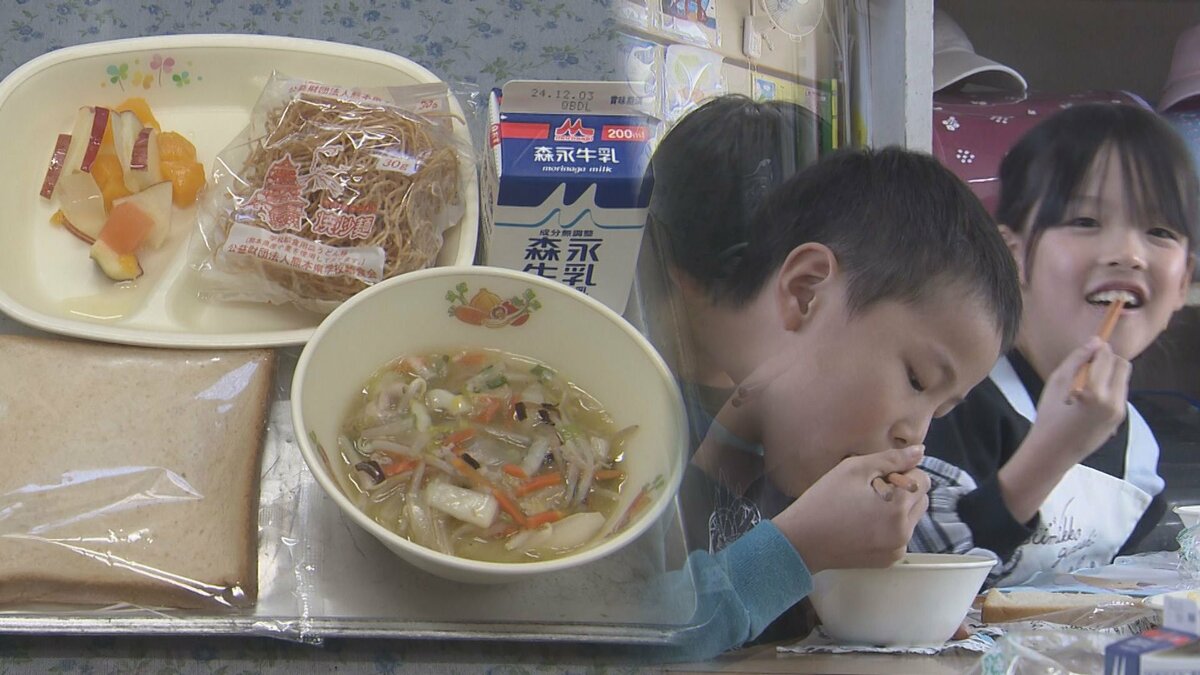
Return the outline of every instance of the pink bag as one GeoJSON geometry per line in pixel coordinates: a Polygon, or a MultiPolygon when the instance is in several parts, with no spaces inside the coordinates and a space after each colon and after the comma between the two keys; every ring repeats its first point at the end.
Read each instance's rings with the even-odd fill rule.
{"type": "Polygon", "coordinates": [[[1038,93],[1019,94],[989,91],[980,93],[938,92],[933,97],[933,119],[932,152],[941,162],[968,184],[990,213],[994,213],[999,195],[999,168],[1004,155],[1024,133],[1059,110],[1079,103],[1098,102],[1126,103],[1151,108],[1143,100],[1131,93],[1119,91],[1090,91],[1068,94],[1038,93]]]}

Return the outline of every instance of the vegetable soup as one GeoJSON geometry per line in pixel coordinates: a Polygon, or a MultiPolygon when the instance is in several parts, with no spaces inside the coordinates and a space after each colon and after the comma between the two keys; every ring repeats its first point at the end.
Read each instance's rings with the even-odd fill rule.
{"type": "Polygon", "coordinates": [[[556,558],[586,547],[623,528],[646,500],[636,499],[618,513],[621,491],[627,482],[621,466],[625,443],[637,427],[618,428],[598,401],[546,365],[516,354],[476,349],[400,357],[377,371],[357,396],[339,434],[342,487],[369,517],[413,542],[447,554],[491,562],[523,562],[556,558]]]}

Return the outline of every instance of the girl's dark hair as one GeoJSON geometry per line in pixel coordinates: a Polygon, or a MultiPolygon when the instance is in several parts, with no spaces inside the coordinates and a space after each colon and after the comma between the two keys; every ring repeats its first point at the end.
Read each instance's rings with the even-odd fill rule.
{"type": "Polygon", "coordinates": [[[796,104],[782,101],[756,102],[742,95],[727,95],[710,100],[681,119],[659,143],[652,157],[643,189],[651,189],[647,229],[669,264],[683,271],[710,292],[725,278],[747,239],[748,221],[768,193],[796,172],[817,160],[823,124],[815,114],[796,104]]]}
{"type": "Polygon", "coordinates": [[[1020,139],[1003,159],[1000,169],[1001,190],[996,212],[997,221],[1026,236],[1026,269],[1044,229],[1064,223],[1068,208],[1093,170],[1106,170],[1096,162],[1110,147],[1115,153],[1107,156],[1120,162],[1124,192],[1138,217],[1149,222],[1157,221],[1185,236],[1193,249],[1198,242],[1198,186],[1195,168],[1185,143],[1166,121],[1152,111],[1137,106],[1122,104],[1090,103],[1069,107],[1033,128],[1020,139]]]}
{"type": "Polygon", "coordinates": [[[884,299],[914,303],[939,289],[958,285],[991,310],[1005,351],[1014,341],[1022,309],[1016,266],[993,220],[967,186],[930,155],[894,148],[878,150],[863,149],[838,151],[791,178],[772,194],[750,223],[746,246],[731,276],[719,284],[718,300],[739,303],[754,297],[795,247],[807,242],[823,243],[832,250],[847,277],[848,309],[853,315],[884,299]]]}

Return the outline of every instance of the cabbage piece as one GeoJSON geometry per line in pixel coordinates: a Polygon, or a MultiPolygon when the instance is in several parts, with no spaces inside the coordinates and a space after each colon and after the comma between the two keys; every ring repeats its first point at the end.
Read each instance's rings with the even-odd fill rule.
{"type": "Polygon", "coordinates": [[[495,520],[498,512],[498,503],[494,496],[442,482],[430,483],[425,492],[425,501],[430,507],[466,523],[470,523],[482,528],[489,528],[495,520]]]}

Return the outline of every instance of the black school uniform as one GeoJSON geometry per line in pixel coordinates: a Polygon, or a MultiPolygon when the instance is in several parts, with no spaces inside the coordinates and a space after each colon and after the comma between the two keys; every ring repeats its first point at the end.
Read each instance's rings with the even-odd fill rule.
{"type": "Polygon", "coordinates": [[[1026,524],[1015,521],[1003,502],[997,479],[998,469],[1010,459],[1031,428],[1044,383],[1020,353],[1014,350],[949,414],[933,421],[926,439],[926,459],[921,466],[931,475],[930,511],[919,524],[909,548],[916,551],[989,553],[1004,563],[993,572],[992,582],[1002,585],[1022,584],[1038,571],[1051,570],[1061,572],[1108,563],[1113,556],[1131,549],[1155,527],[1165,510],[1162,478],[1157,474],[1158,445],[1144,420],[1132,405],[1113,437],[1067,474],[1035,518],[1026,524]]]}

